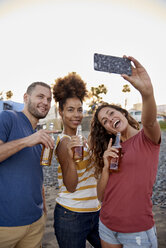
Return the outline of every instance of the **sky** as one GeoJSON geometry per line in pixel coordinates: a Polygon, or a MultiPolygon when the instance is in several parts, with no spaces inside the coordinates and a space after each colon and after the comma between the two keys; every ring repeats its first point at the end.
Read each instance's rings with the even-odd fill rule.
{"type": "Polygon", "coordinates": [[[128,83],[119,75],[95,71],[93,68],[93,53],[99,53],[121,57],[124,55],[130,55],[136,58],[147,70],[152,80],[157,105],[166,104],[166,79],[165,75],[166,55],[166,1],[162,0],[53,0],[0,0],[0,90],[5,92],[9,90],[13,92],[12,100],[19,102],[23,102],[23,96],[29,84],[36,81],[42,81],[52,85],[55,79],[64,76],[73,71],[77,72],[87,84],[88,91],[92,86],[96,87],[101,84],[105,85],[108,91],[103,100],[124,106],[126,97],[128,101],[127,109],[132,107],[133,103],[141,102],[140,94],[130,85],[131,93],[122,93],[123,85],[128,83]]]}

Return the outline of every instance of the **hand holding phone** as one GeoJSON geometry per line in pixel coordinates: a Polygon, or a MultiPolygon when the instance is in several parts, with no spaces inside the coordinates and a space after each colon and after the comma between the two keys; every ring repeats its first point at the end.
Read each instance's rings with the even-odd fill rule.
{"type": "Polygon", "coordinates": [[[95,70],[107,72],[111,73],[122,74],[126,74],[130,76],[131,76],[132,72],[131,65],[131,61],[127,58],[118,57],[106,55],[95,53],[94,56],[94,68],[95,70]]]}

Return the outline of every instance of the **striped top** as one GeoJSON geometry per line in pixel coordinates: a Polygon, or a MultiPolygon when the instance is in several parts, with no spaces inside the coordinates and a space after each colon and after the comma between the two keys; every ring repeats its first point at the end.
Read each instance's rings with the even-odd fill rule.
{"type": "MultiPolygon", "coordinates": [[[[94,176],[94,167],[90,160],[90,156],[89,154],[88,147],[84,147],[84,157],[83,161],[77,163],[78,183],[75,192],[72,193],[67,190],[63,182],[62,173],[61,167],[59,163],[58,168],[58,175],[59,191],[58,195],[56,199],[56,202],[62,206],[72,211],[79,212],[94,212],[99,210],[100,208],[100,204],[97,197],[97,193],[96,186],[97,182],[94,176]]],[[[62,133],[58,135],[55,150],[61,139],[65,137],[69,137],[70,138],[71,137],[62,133]]]]}

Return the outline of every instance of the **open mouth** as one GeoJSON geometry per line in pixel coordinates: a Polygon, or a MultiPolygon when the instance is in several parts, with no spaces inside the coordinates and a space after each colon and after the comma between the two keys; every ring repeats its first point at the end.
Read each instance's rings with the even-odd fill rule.
{"type": "Polygon", "coordinates": [[[113,124],[113,128],[117,128],[119,126],[120,122],[120,120],[116,120],[113,124]]]}

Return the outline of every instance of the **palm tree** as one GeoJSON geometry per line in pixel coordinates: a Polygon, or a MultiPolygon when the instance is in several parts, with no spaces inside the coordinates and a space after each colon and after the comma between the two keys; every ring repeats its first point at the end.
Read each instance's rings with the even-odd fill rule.
{"type": "Polygon", "coordinates": [[[7,91],[6,94],[6,99],[8,100],[12,98],[13,94],[11,90],[9,91],[7,91]]]}
{"type": "Polygon", "coordinates": [[[0,94],[0,100],[3,100],[4,99],[3,95],[3,91],[1,91],[0,94]]]}
{"type": "MultiPolygon", "coordinates": [[[[131,91],[129,86],[130,85],[127,84],[123,85],[123,87],[122,92],[127,93],[131,91]]],[[[127,102],[127,96],[125,99],[125,108],[126,110],[127,102]]]]}
{"type": "Polygon", "coordinates": [[[107,93],[107,89],[104,84],[102,84],[97,87],[91,87],[91,89],[89,93],[89,98],[91,98],[92,99],[89,105],[90,111],[91,112],[93,112],[97,105],[102,102],[102,99],[101,94],[105,94],[107,93]]]}

